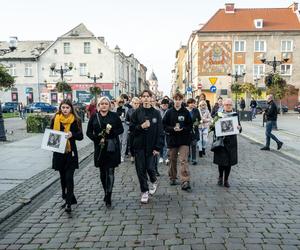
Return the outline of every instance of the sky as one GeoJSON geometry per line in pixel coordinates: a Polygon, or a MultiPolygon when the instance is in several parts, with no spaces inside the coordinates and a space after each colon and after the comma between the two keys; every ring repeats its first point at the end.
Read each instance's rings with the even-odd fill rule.
{"type": "Polygon", "coordinates": [[[7,40],[11,36],[17,36],[19,40],[54,40],[67,32],[81,23],[85,24],[87,28],[97,36],[104,36],[110,48],[114,48],[116,43],[126,55],[133,53],[136,58],[148,68],[148,78],[154,70],[159,82],[159,89],[164,91],[164,94],[169,94],[171,87],[171,71],[174,67],[176,50],[182,45],[186,44],[192,31],[199,29],[200,25],[206,23],[209,19],[218,9],[223,8],[226,2],[235,3],[235,8],[288,7],[294,1],[280,0],[239,0],[231,1],[211,0],[207,1],[199,0],[82,0],[0,0],[0,6],[6,6],[0,16],[0,40],[7,40]]]}

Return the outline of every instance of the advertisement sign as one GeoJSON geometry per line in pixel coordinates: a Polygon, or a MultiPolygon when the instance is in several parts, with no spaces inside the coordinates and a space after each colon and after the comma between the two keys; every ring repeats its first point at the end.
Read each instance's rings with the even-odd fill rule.
{"type": "Polygon", "coordinates": [[[85,91],[76,91],[76,97],[78,101],[78,102],[83,103],[90,103],[90,102],[93,97],[89,92],[85,91]]]}

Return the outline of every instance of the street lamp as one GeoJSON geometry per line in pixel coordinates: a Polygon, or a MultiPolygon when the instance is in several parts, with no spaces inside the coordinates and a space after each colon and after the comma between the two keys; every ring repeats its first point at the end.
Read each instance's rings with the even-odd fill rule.
{"type": "Polygon", "coordinates": [[[50,66],[51,71],[56,73],[60,73],[61,81],[65,80],[64,79],[64,74],[72,70],[74,66],[72,62],[70,62],[67,68],[63,68],[63,66],[59,66],[61,67],[58,69],[56,69],[56,63],[52,63],[50,66]]]}
{"type": "MultiPolygon", "coordinates": [[[[238,73],[237,71],[234,75],[230,73],[228,73],[228,76],[232,76],[230,77],[234,78],[236,87],[238,87],[238,82],[239,78],[244,78],[244,77],[246,73],[244,71],[242,74],[238,74],[238,73]]],[[[236,89],[235,92],[235,109],[237,112],[237,101],[238,89],[236,89]]]]}
{"type": "Polygon", "coordinates": [[[99,77],[95,76],[97,75],[91,76],[89,72],[87,75],[88,78],[93,80],[95,85],[96,83],[96,81],[103,78],[103,74],[102,71],[99,75],[99,77]]]}
{"type": "Polygon", "coordinates": [[[267,65],[272,66],[274,74],[276,71],[277,66],[281,66],[280,65],[285,63],[290,59],[286,56],[287,57],[283,58],[283,60],[276,60],[276,58],[274,55],[274,59],[271,61],[266,60],[266,58],[262,57],[261,60],[262,63],[267,65]]]}
{"type": "MultiPolygon", "coordinates": [[[[7,49],[0,49],[0,56],[2,56],[6,54],[10,53],[17,49],[17,37],[10,37],[9,46],[9,48],[7,49]]],[[[5,134],[5,130],[3,117],[1,101],[0,102],[0,141],[6,141],[7,139],[5,134]]]]}

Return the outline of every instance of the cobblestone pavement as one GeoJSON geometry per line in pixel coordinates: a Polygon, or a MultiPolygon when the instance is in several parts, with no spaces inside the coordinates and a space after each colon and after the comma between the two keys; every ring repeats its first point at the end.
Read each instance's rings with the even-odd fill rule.
{"type": "Polygon", "coordinates": [[[140,194],[134,166],[128,163],[123,164],[117,169],[112,209],[106,209],[103,203],[103,192],[100,186],[99,173],[91,164],[82,170],[76,177],[76,186],[75,191],[79,203],[74,208],[71,216],[67,215],[60,207],[62,203],[59,190],[55,195],[34,212],[28,215],[26,219],[6,233],[0,243],[0,249],[181,249],[210,249],[214,250],[223,249],[285,249],[289,250],[300,249],[300,192],[299,182],[300,174],[299,163],[285,159],[273,152],[261,152],[258,145],[240,137],[239,157],[240,161],[239,166],[235,166],[230,177],[231,188],[227,189],[216,185],[217,169],[211,162],[212,156],[210,152],[197,166],[191,166],[193,193],[186,193],[177,186],[169,186],[165,166],[160,166],[161,177],[158,191],[146,206],[139,203],[140,194]]]}

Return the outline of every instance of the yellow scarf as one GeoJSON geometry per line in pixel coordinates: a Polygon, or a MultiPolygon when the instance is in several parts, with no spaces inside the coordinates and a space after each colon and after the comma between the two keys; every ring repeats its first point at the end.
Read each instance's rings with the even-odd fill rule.
{"type": "MultiPolygon", "coordinates": [[[[60,124],[62,123],[64,127],[64,132],[69,132],[70,130],[71,124],[74,122],[75,118],[73,114],[71,114],[67,117],[66,117],[62,114],[56,114],[54,122],[54,126],[53,129],[59,131],[60,131],[60,124]]],[[[71,147],[70,142],[71,141],[67,140],[66,148],[66,152],[71,152],[71,147]]]]}

